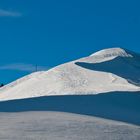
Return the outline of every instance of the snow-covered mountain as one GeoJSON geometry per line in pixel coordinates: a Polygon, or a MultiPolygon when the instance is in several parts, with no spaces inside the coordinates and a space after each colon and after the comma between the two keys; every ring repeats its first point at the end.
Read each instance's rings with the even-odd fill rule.
{"type": "Polygon", "coordinates": [[[112,48],[108,49],[102,50],[91,55],[87,57],[83,58],[67,63],[58,66],[51,69],[47,71],[36,72],[26,76],[11,83],[0,89],[0,101],[5,100],[18,99],[36,97],[42,96],[59,95],[82,95],[102,93],[116,91],[140,91],[140,55],[131,51],[119,48],[112,48]]]}

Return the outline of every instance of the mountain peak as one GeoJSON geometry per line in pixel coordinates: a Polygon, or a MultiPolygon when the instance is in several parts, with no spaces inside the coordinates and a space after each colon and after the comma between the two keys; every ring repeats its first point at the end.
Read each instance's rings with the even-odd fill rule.
{"type": "Polygon", "coordinates": [[[93,54],[90,56],[95,56],[108,57],[119,57],[117,56],[124,57],[132,57],[131,53],[129,51],[118,47],[119,48],[112,48],[104,49],[93,54]]]}
{"type": "Polygon", "coordinates": [[[83,58],[67,63],[58,66],[51,69],[47,71],[34,73],[17,80],[10,84],[5,86],[0,89],[0,101],[4,101],[8,100],[28,98],[45,96],[76,95],[85,95],[111,92],[120,91],[140,91],[140,58],[137,54],[130,51],[119,48],[112,48],[108,49],[102,50],[96,53],[91,56],[83,58]],[[122,58],[119,57],[126,57],[122,58]]]}

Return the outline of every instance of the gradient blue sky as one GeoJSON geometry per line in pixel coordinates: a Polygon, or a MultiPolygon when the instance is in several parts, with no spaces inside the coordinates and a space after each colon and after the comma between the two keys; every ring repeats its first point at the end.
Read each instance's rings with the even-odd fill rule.
{"type": "Polygon", "coordinates": [[[69,61],[85,56],[89,55],[94,52],[101,49],[113,47],[121,47],[129,49],[140,53],[140,0],[71,0],[0,0],[0,59],[1,57],[0,66],[0,82],[7,83],[33,71],[35,63],[42,69],[46,69],[68,61],[69,61]]]}

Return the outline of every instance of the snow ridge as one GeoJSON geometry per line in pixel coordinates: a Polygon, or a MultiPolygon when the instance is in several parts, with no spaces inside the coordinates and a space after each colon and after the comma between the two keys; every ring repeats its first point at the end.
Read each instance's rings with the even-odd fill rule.
{"type": "Polygon", "coordinates": [[[6,86],[0,89],[0,101],[27,98],[44,96],[59,95],[82,95],[104,93],[108,92],[119,91],[140,91],[140,57],[138,54],[119,48],[113,48],[109,49],[102,50],[90,56],[83,58],[67,63],[60,65],[49,70],[41,72],[33,73],[13,82],[6,86]]]}
{"type": "Polygon", "coordinates": [[[91,55],[92,56],[96,56],[109,57],[118,57],[116,56],[125,57],[133,57],[130,53],[129,55],[129,51],[128,53],[125,49],[119,48],[108,48],[110,49],[105,49],[97,52],[91,55]]]}

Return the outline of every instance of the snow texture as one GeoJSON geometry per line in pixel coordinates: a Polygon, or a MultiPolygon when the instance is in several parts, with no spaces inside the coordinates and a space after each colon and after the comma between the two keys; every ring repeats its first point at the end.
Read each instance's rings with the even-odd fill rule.
{"type": "Polygon", "coordinates": [[[0,113],[0,139],[3,140],[3,139],[10,140],[139,140],[140,138],[140,127],[138,126],[128,124],[120,122],[103,119],[95,117],[92,117],[67,113],[57,112],[24,112],[22,113],[0,113]]]}
{"type": "Polygon", "coordinates": [[[15,81],[5,86],[0,89],[0,139],[15,140],[42,140],[46,139],[51,140],[125,140],[139,140],[140,138],[140,97],[140,55],[125,49],[117,48],[108,49],[102,50],[87,57],[83,58],[64,64],[58,66],[50,70],[33,73],[15,81]],[[64,112],[70,112],[68,113],[62,113],[64,112]],[[77,115],[79,114],[85,114],[83,115],[77,115]],[[48,112],[53,111],[55,112],[48,112]]]}
{"type": "Polygon", "coordinates": [[[31,74],[15,81],[11,83],[0,89],[0,101],[17,99],[37,97],[43,96],[60,95],[83,95],[103,93],[117,91],[140,91],[140,55],[130,51],[124,49],[118,48],[112,48],[108,49],[102,50],[91,55],[87,57],[83,58],[67,63],[58,66],[51,69],[47,71],[42,71],[31,74]]]}
{"type": "Polygon", "coordinates": [[[140,125],[140,96],[139,92],[113,92],[109,93],[105,93],[93,95],[73,95],[53,96],[48,96],[32,98],[15,100],[3,101],[0,102],[0,112],[15,112],[36,111],[54,111],[65,112],[95,116],[103,118],[125,122],[133,124],[140,125]]]}

